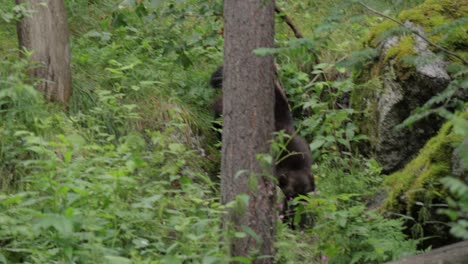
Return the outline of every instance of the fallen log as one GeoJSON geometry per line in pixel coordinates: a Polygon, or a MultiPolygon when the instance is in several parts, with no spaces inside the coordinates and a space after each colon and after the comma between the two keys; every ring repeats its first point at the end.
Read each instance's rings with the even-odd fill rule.
{"type": "Polygon", "coordinates": [[[422,254],[403,258],[403,259],[397,261],[387,262],[386,264],[468,264],[468,240],[467,240],[439,248],[433,250],[422,254]]]}

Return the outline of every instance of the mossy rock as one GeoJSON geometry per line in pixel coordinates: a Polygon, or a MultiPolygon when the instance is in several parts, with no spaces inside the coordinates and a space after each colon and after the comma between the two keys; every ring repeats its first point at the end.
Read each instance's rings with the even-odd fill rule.
{"type": "Polygon", "coordinates": [[[402,213],[410,213],[417,202],[422,202],[426,200],[427,196],[434,198],[445,194],[440,189],[439,179],[451,175],[452,164],[451,165],[454,146],[463,139],[459,136],[452,132],[453,123],[447,122],[440,130],[438,134],[427,142],[425,146],[420,151],[418,156],[409,163],[401,170],[390,175],[385,179],[384,183],[390,190],[388,197],[383,206],[383,210],[402,213]]]}
{"type": "MultiPolygon", "coordinates": [[[[468,59],[468,23],[466,23],[466,16],[468,13],[468,1],[464,0],[427,0],[422,4],[411,9],[403,11],[396,17],[399,21],[410,22],[423,28],[428,35],[429,40],[457,53],[465,59],[468,59]]],[[[378,47],[381,41],[388,37],[388,33],[399,26],[394,21],[386,20],[380,24],[373,28],[366,40],[367,45],[371,47],[378,47]]],[[[392,54],[394,58],[401,59],[406,56],[414,54],[414,51],[409,43],[412,36],[408,35],[404,37],[407,40],[401,42],[393,48],[392,54]]],[[[434,47],[430,47],[433,51],[437,51],[434,47]]],[[[388,60],[392,56],[387,56],[388,60]]]]}
{"type": "MultiPolygon", "coordinates": [[[[429,99],[446,89],[451,80],[446,68],[452,61],[443,59],[434,52],[441,52],[435,49],[420,37],[410,33],[406,33],[402,35],[392,35],[387,33],[397,30],[399,25],[392,21],[386,20],[380,24],[374,27],[365,41],[366,47],[377,48],[380,52],[380,56],[360,72],[356,74],[355,82],[359,84],[351,93],[351,107],[357,111],[356,121],[362,133],[368,136],[370,142],[361,148],[365,153],[374,157],[382,166],[385,173],[392,173],[404,167],[418,152],[424,145],[428,139],[436,134],[443,122],[441,118],[430,116],[415,123],[410,127],[395,131],[395,127],[409,117],[413,111],[425,104],[429,99]]],[[[424,35],[432,41],[458,53],[461,57],[466,57],[468,48],[468,24],[464,17],[468,11],[468,0],[427,0],[423,4],[399,14],[396,18],[405,23],[405,26],[424,35]]]]}
{"type": "MultiPolygon", "coordinates": [[[[423,237],[433,236],[437,237],[436,243],[444,244],[446,240],[453,241],[447,230],[446,225],[439,223],[446,221],[445,216],[441,215],[436,212],[439,207],[433,205],[446,203],[447,194],[440,183],[440,179],[451,175],[454,159],[454,147],[462,142],[463,138],[453,132],[453,122],[447,122],[442,127],[437,135],[429,140],[421,150],[418,155],[401,170],[389,175],[384,182],[384,189],[388,190],[388,195],[380,209],[381,211],[391,215],[398,214],[405,215],[413,219],[408,222],[408,227],[414,237],[423,237]]],[[[468,120],[468,113],[464,113],[462,117],[468,120]]]]}

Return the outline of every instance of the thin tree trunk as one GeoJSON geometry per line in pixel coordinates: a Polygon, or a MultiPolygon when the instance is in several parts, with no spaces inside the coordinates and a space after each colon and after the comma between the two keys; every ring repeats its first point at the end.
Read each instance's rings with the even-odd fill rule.
{"type": "Polygon", "coordinates": [[[273,166],[262,166],[257,159],[257,153],[269,153],[269,145],[274,129],[274,66],[272,56],[258,57],[253,54],[254,49],[264,47],[274,47],[274,1],[251,0],[249,1],[224,1],[225,36],[223,82],[223,135],[221,192],[223,204],[236,200],[239,194],[247,194],[249,198],[247,207],[230,210],[224,220],[224,228],[231,231],[248,233],[245,238],[230,239],[229,244],[231,256],[270,256],[270,258],[257,259],[254,263],[273,263],[276,216],[276,212],[274,206],[276,202],[276,189],[275,184],[271,177],[273,173],[273,166]],[[252,230],[256,235],[249,234],[246,230],[252,230]]]}
{"type": "Polygon", "coordinates": [[[44,93],[47,100],[66,103],[72,94],[69,43],[69,32],[65,7],[63,0],[16,0],[16,4],[28,3],[28,9],[33,11],[32,15],[24,18],[19,22],[17,28],[19,43],[20,47],[32,51],[32,55],[30,59],[40,64],[38,68],[33,69],[30,73],[32,77],[44,80],[39,84],[37,88],[44,93]]]}

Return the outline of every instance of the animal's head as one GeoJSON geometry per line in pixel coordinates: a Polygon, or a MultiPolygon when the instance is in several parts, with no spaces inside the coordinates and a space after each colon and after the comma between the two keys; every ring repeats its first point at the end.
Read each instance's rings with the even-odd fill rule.
{"type": "Polygon", "coordinates": [[[305,169],[300,170],[285,170],[278,172],[278,176],[279,186],[287,198],[293,198],[299,195],[308,195],[306,194],[315,190],[315,186],[313,176],[310,171],[311,170],[305,169]]]}

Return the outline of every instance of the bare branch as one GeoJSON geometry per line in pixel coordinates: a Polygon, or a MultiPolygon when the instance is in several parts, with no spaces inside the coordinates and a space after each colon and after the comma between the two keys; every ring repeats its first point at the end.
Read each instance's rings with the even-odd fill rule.
{"type": "MultiPolygon", "coordinates": [[[[277,6],[275,4],[275,11],[286,23],[291,29],[297,39],[303,39],[304,37],[297,27],[293,22],[291,18],[286,14],[277,6]]],[[[315,50],[311,50],[312,54],[313,53],[315,61],[313,62],[317,65],[320,64],[320,60],[318,55],[315,50]]],[[[322,74],[324,78],[325,79],[326,79],[325,74],[322,74]]]]}
{"type": "Polygon", "coordinates": [[[293,32],[295,36],[295,37],[299,39],[304,38],[302,34],[292,21],[290,17],[285,14],[278,6],[275,6],[275,11],[286,23],[291,29],[293,32]]]}
{"type": "Polygon", "coordinates": [[[357,2],[361,5],[370,11],[378,15],[388,19],[409,30],[414,34],[418,36],[425,41],[430,45],[449,55],[458,59],[463,62],[463,64],[467,65],[468,61],[464,59],[455,53],[439,45],[432,42],[423,35],[421,34],[417,31],[405,25],[401,22],[396,19],[382,13],[372,8],[361,2],[357,2]]]}

